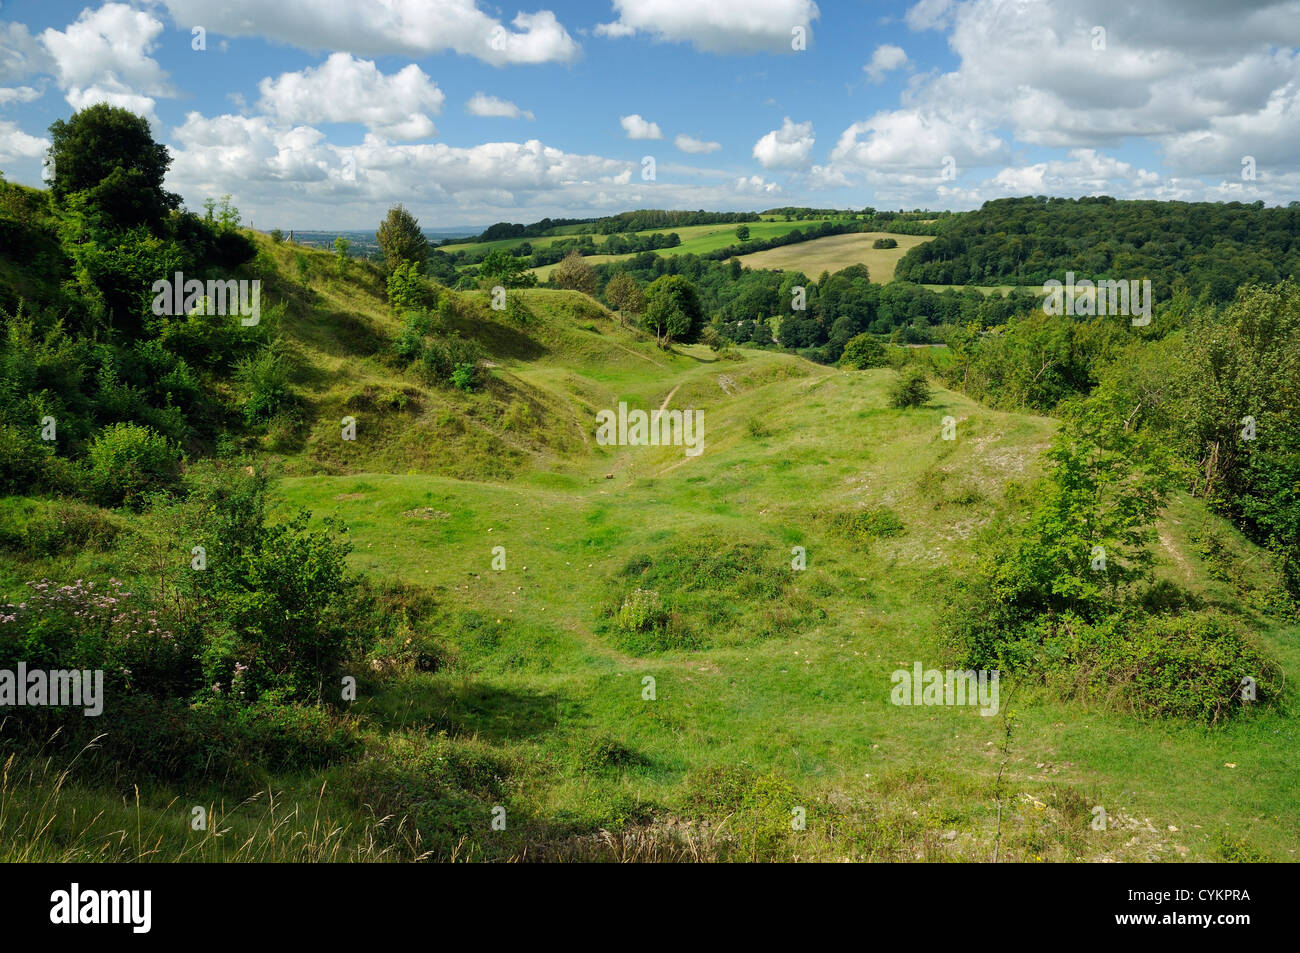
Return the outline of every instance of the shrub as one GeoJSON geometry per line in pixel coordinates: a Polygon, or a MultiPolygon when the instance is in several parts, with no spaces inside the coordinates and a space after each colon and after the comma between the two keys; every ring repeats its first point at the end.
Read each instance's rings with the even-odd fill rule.
{"type": "Polygon", "coordinates": [[[889,403],[891,407],[900,409],[920,407],[929,401],[931,394],[926,374],[918,368],[898,370],[889,392],[889,403]]]}
{"type": "Polygon", "coordinates": [[[245,358],[238,363],[234,377],[240,389],[243,403],[243,416],[251,423],[268,421],[291,405],[292,399],[288,384],[290,367],[276,348],[266,347],[256,355],[245,358]]]}
{"type": "MultiPolygon", "coordinates": [[[[454,333],[450,336],[432,339],[422,358],[424,371],[427,377],[435,383],[457,385],[455,375],[458,369],[469,366],[469,382],[471,388],[482,382],[482,371],[480,367],[482,358],[482,349],[475,341],[463,338],[454,333]]],[[[461,379],[465,379],[466,372],[462,370],[461,379]]]]}
{"type": "Polygon", "coordinates": [[[451,382],[453,386],[460,390],[467,392],[474,390],[477,382],[478,373],[475,364],[461,363],[455,366],[451,376],[451,382]]]}
{"type": "Polygon", "coordinates": [[[107,506],[140,506],[146,493],[158,490],[165,491],[173,489],[179,483],[179,449],[171,442],[148,427],[127,423],[118,423],[105,428],[90,444],[87,454],[89,492],[93,500],[107,506]]]}
{"type": "Polygon", "coordinates": [[[392,347],[399,357],[408,362],[421,359],[425,350],[425,338],[432,329],[433,319],[426,310],[413,310],[406,313],[403,328],[392,347]]]}
{"type": "Polygon", "coordinates": [[[62,481],[58,474],[67,469],[67,463],[56,456],[51,446],[38,439],[36,426],[22,428],[6,424],[0,424],[0,491],[15,493],[29,493],[57,487],[62,481]]]}
{"type": "Polygon", "coordinates": [[[894,511],[886,507],[881,506],[867,509],[830,514],[829,519],[831,527],[852,542],[867,543],[875,539],[891,537],[902,534],[905,529],[904,524],[894,511]]]}
{"type": "Polygon", "coordinates": [[[398,312],[437,306],[439,297],[420,274],[418,264],[413,261],[398,262],[388,277],[386,286],[388,300],[393,310],[398,312]]]}
{"type": "Polygon", "coordinates": [[[898,247],[897,239],[886,237],[874,239],[872,247],[875,249],[892,249],[898,247]]]}
{"type": "Polygon", "coordinates": [[[888,362],[886,348],[872,334],[862,333],[855,336],[847,342],[839,362],[840,366],[861,369],[885,366],[888,362]]]}

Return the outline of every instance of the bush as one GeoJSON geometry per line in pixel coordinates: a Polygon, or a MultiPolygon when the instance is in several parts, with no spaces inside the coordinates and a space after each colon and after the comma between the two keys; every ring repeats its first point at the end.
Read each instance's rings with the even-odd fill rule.
{"type": "Polygon", "coordinates": [[[252,423],[269,421],[292,404],[292,399],[288,384],[290,370],[287,363],[277,349],[269,346],[256,355],[242,359],[236,367],[234,377],[240,389],[245,420],[252,423]]]}
{"type": "Polygon", "coordinates": [[[66,481],[59,475],[68,470],[67,462],[57,457],[49,444],[38,440],[38,427],[22,428],[0,423],[0,491],[14,493],[28,493],[57,488],[66,481]]]}
{"type": "Polygon", "coordinates": [[[898,370],[889,392],[889,403],[891,407],[901,409],[919,407],[930,401],[931,393],[926,374],[918,368],[898,370]]]}
{"type": "Polygon", "coordinates": [[[847,342],[839,362],[840,366],[862,369],[886,366],[888,361],[886,348],[872,334],[860,333],[847,342]]]}
{"type": "Polygon", "coordinates": [[[456,378],[457,371],[461,370],[460,381],[468,380],[468,390],[482,383],[482,349],[476,342],[453,334],[449,336],[433,339],[429,344],[422,359],[425,376],[435,383],[461,387],[456,378]]]}
{"type": "Polygon", "coordinates": [[[138,507],[148,492],[172,490],[178,483],[180,474],[180,451],[173,443],[149,428],[128,423],[118,423],[104,429],[90,444],[87,454],[87,479],[91,499],[105,506],[125,505],[138,507]]]}
{"type": "Polygon", "coordinates": [[[1074,614],[1045,615],[995,635],[990,632],[967,658],[976,667],[1018,671],[1055,688],[1061,695],[1086,699],[1104,698],[1119,708],[1152,717],[1180,717],[1211,724],[1243,708],[1243,679],[1254,679],[1255,703],[1263,704],[1279,692],[1282,680],[1278,668],[1238,625],[1212,610],[1152,615],[1128,608],[1091,623],[1074,614]]]}
{"type": "Polygon", "coordinates": [[[898,247],[898,242],[895,238],[882,237],[874,240],[872,247],[875,249],[892,249],[898,247]]]}

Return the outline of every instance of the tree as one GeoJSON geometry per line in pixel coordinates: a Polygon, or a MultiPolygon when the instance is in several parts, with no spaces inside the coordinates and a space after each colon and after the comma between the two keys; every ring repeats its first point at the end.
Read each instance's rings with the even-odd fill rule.
{"type": "Polygon", "coordinates": [[[147,120],[125,109],[101,103],[79,111],[67,120],[56,120],[49,128],[52,142],[47,154],[53,171],[50,191],[62,202],[81,194],[89,208],[102,214],[108,226],[122,229],[142,224],[156,229],[168,211],[180,207],[181,196],[164,190],[163,182],[172,159],[166,147],[153,139],[147,120]]]}
{"type": "Polygon", "coordinates": [[[652,282],[646,293],[647,308],[643,324],[655,333],[657,342],[664,346],[673,341],[691,343],[697,340],[704,321],[703,310],[696,287],[682,275],[666,275],[652,282]]]}
{"type": "Polygon", "coordinates": [[[561,288],[578,291],[594,296],[596,291],[597,283],[595,271],[576,250],[570,252],[552,271],[550,277],[551,283],[561,288]]]}
{"type": "Polygon", "coordinates": [[[421,231],[415,218],[399,203],[389,209],[387,216],[376,235],[377,241],[384,256],[386,267],[390,271],[403,261],[413,261],[422,274],[429,251],[427,239],[421,231]]]}
{"type": "Polygon", "coordinates": [[[605,296],[608,303],[619,314],[620,322],[623,322],[623,312],[627,311],[636,314],[641,313],[645,307],[645,297],[637,280],[625,272],[618,272],[606,285],[605,296]]]}
{"type": "Polygon", "coordinates": [[[887,364],[887,353],[885,347],[872,335],[865,333],[861,333],[849,340],[845,346],[840,361],[841,367],[850,367],[861,369],[880,367],[887,364]]]}
{"type": "Polygon", "coordinates": [[[479,266],[480,283],[488,287],[499,285],[503,287],[534,287],[537,282],[536,275],[527,270],[529,266],[527,259],[517,258],[502,250],[493,250],[486,255],[479,266]]]}
{"type": "Polygon", "coordinates": [[[344,273],[348,256],[348,252],[351,242],[342,236],[337,236],[334,241],[333,245],[337,255],[337,266],[340,274],[344,273]]]}
{"type": "Polygon", "coordinates": [[[748,240],[750,236],[750,231],[747,225],[742,224],[737,227],[735,233],[738,240],[743,242],[748,240]]]}

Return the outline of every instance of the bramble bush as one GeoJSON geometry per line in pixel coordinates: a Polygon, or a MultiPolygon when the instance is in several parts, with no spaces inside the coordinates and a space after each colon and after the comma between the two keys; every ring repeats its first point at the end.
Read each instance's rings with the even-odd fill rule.
{"type": "Polygon", "coordinates": [[[173,443],[150,428],[127,423],[118,423],[105,428],[90,444],[86,455],[87,478],[91,498],[102,505],[140,507],[147,492],[168,491],[178,486],[180,475],[180,450],[173,443]]]}

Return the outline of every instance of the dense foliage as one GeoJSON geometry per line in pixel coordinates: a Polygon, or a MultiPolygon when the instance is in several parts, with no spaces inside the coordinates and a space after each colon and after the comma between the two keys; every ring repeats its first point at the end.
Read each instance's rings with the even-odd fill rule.
{"type": "Polygon", "coordinates": [[[896,266],[895,278],[922,283],[1038,286],[1049,280],[1064,281],[1069,270],[1078,278],[1151,279],[1156,297],[1164,300],[1182,290],[1198,296],[1205,290],[1215,301],[1230,301],[1237,287],[1248,282],[1276,282],[1287,277],[1300,277],[1300,201],[1285,208],[1265,208],[1262,203],[1197,203],[1119,200],[1104,196],[1076,199],[1038,197],[1000,199],[988,202],[978,211],[958,216],[934,240],[911,249],[896,266]]]}

